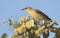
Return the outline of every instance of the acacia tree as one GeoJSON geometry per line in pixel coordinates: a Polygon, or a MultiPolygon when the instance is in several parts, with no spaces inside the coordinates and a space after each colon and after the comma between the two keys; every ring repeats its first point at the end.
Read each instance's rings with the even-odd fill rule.
{"type": "Polygon", "coordinates": [[[53,26],[57,25],[57,23],[54,19],[51,23],[51,21],[47,22],[37,23],[36,20],[35,20],[29,16],[25,16],[27,17],[22,17],[19,19],[19,23],[16,22],[11,20],[10,18],[9,20],[10,24],[9,22],[10,26],[13,26],[14,27],[14,31],[11,37],[12,38],[41,38],[40,35],[43,34],[43,38],[48,38],[50,34],[49,33],[49,29],[51,33],[52,32],[55,33],[55,37],[53,38],[57,38],[58,37],[59,38],[60,36],[59,32],[60,34],[60,29],[56,27],[53,26]]]}

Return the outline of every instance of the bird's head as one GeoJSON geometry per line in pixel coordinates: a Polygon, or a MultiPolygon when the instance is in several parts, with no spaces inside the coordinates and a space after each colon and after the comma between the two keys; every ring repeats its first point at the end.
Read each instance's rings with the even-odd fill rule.
{"type": "Polygon", "coordinates": [[[26,7],[21,10],[26,10],[24,11],[29,12],[33,9],[30,7],[26,7]]]}

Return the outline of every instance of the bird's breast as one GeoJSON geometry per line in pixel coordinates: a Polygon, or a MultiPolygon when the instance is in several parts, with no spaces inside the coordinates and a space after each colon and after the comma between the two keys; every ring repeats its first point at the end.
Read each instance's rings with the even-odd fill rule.
{"type": "Polygon", "coordinates": [[[42,15],[37,13],[36,11],[31,11],[29,12],[28,12],[31,16],[37,20],[41,20],[42,19],[42,15]]]}

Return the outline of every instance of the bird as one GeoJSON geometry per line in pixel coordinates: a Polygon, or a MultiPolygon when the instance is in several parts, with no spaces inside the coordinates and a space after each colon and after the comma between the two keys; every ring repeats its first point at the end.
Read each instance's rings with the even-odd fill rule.
{"type": "Polygon", "coordinates": [[[51,17],[50,19],[46,14],[41,11],[37,9],[35,9],[31,7],[24,7],[26,8],[21,9],[25,11],[36,20],[38,21],[42,20],[47,21],[51,21],[51,17]]]}

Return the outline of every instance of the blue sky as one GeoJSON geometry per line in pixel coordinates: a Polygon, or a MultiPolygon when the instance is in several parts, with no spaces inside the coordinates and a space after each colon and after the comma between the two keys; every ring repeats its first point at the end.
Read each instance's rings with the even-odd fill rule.
{"type": "MultiPolygon", "coordinates": [[[[35,8],[36,8],[42,11],[49,16],[52,20],[56,20],[57,21],[59,25],[56,27],[60,27],[59,24],[60,26],[60,0],[0,0],[0,35],[2,35],[2,33],[8,33],[9,35],[12,34],[13,31],[11,30],[10,32],[8,29],[9,24],[7,22],[4,26],[1,22],[2,22],[2,20],[6,19],[7,20],[11,17],[9,16],[13,16],[15,20],[19,21],[17,20],[22,16],[27,16],[28,14],[24,11],[20,10],[23,8],[27,6],[29,6],[35,8]]],[[[53,38],[53,33],[51,33],[49,38],[53,38]]]]}

